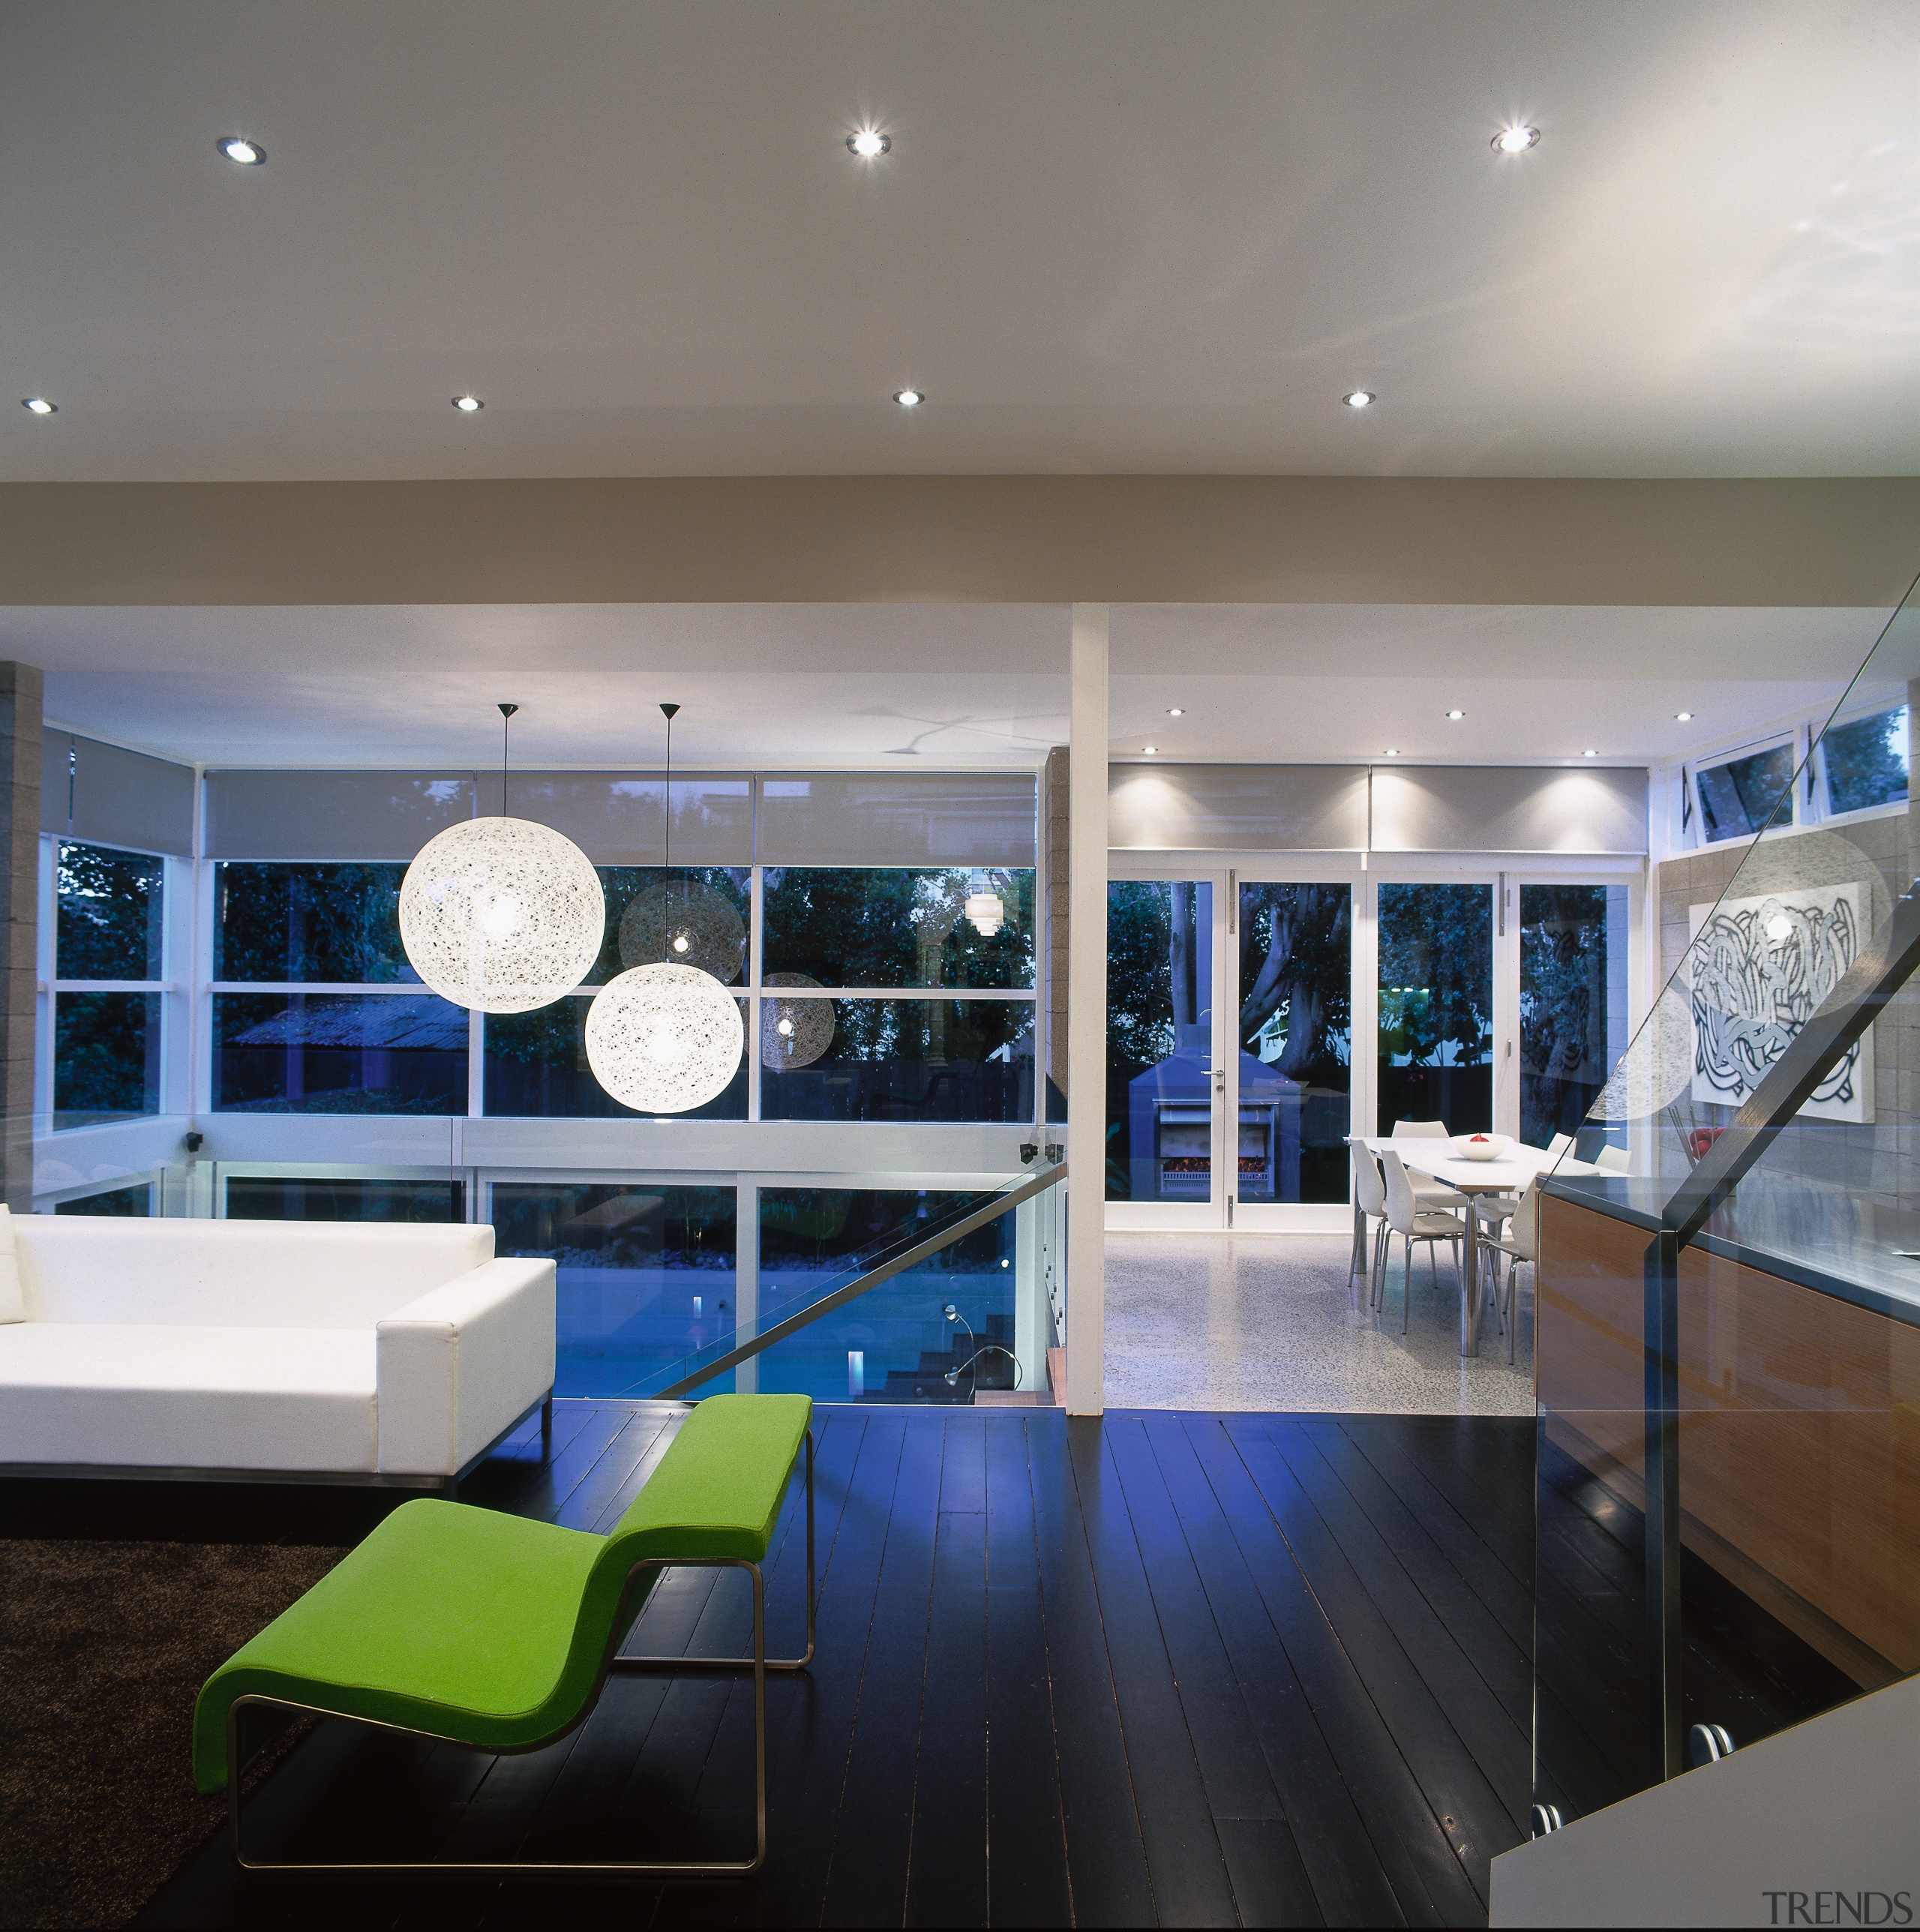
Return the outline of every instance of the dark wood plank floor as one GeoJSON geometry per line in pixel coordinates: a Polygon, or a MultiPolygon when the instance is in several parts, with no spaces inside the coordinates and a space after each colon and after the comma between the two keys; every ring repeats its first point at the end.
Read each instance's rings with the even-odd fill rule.
{"type": "MultiPolygon", "coordinates": [[[[216,1841],[153,1900],[141,1923],[156,1926],[335,1923],[501,1927],[569,1919],[652,1924],[1484,1924],[1490,1858],[1522,1837],[1528,1803],[1533,1426],[1528,1420],[1115,1412],[1096,1422],[1050,1412],[839,1406],[819,1410],[820,1654],[806,1677],[769,1682],[770,1855],[754,1881],[620,1889],[461,1886],[340,1888],[240,1878],[216,1841]]],[[[748,1682],[621,1677],[580,1731],[544,1752],[498,1759],[323,1724],[268,1778],[248,1808],[250,1840],[266,1856],[737,1856],[752,1843],[751,1690],[748,1682]]],[[[590,1529],[609,1526],[664,1453],[679,1412],[652,1406],[561,1403],[549,1453],[526,1431],[476,1473],[463,1498],[590,1529]]],[[[651,1652],[736,1653],[748,1641],[744,1579],[686,1571],[662,1584],[632,1642],[651,1652]]],[[[796,1485],[770,1558],[770,1642],[798,1647],[805,1551],[796,1485]]]]}

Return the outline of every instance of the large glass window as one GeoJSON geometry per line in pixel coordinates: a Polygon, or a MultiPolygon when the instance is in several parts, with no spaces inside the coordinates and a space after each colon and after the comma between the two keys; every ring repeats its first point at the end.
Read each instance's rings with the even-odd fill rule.
{"type": "Polygon", "coordinates": [[[160,1108],[164,876],[160,859],[92,844],[63,842],[56,854],[52,1103],[56,1127],[156,1112],[160,1108]]]}
{"type": "Polygon", "coordinates": [[[1033,1007],[1030,1001],[833,999],[800,995],[771,986],[762,1008],[763,1118],[906,1121],[1030,1121],[1033,1118],[1033,1007]]]}
{"type": "MultiPolygon", "coordinates": [[[[506,1016],[484,1016],[484,1110],[489,1116],[578,1118],[635,1118],[634,1112],[607,1092],[592,1070],[585,1052],[584,1024],[592,995],[571,995],[533,1012],[506,1016]]],[[[748,1105],[748,1070],[746,1052],[729,1087],[712,1100],[674,1117],[684,1119],[746,1119],[748,1105]]]]}
{"type": "Polygon", "coordinates": [[[451,1115],[467,1111],[468,1020],[466,1012],[431,994],[394,996],[290,993],[216,994],[213,1002],[212,1058],[214,1106],[237,1112],[451,1115]]]}
{"type": "Polygon", "coordinates": [[[365,983],[420,982],[403,949],[398,920],[398,896],[406,867],[398,864],[294,864],[226,862],[214,866],[215,919],[214,978],[216,982],[365,983]]]}
{"type": "Polygon", "coordinates": [[[763,874],[762,1118],[856,1120],[1018,1121],[1034,1118],[1034,873],[1030,868],[844,868],[770,867],[763,874]],[[1015,998],[955,1000],[831,997],[832,992],[891,988],[1010,993],[1015,998]]]}
{"type": "Polygon", "coordinates": [[[212,1046],[212,1096],[216,1109],[238,1112],[448,1115],[466,1112],[469,1023],[466,1011],[422,989],[399,938],[397,898],[406,868],[398,864],[301,864],[224,862],[214,867],[214,987],[212,1046]],[[368,987],[367,992],[303,991],[307,987],[368,987]]]}
{"type": "Polygon", "coordinates": [[[1556,1134],[1577,1132],[1627,1042],[1628,889],[1623,886],[1522,885],[1520,977],[1520,1139],[1544,1148],[1556,1134]]]}
{"type": "Polygon", "coordinates": [[[1492,1131],[1492,888],[1484,884],[1381,884],[1378,903],[1378,1132],[1388,1135],[1400,1120],[1439,1120],[1454,1134],[1492,1131]]]}
{"type": "MultiPolygon", "coordinates": [[[[734,1189],[641,1184],[497,1184],[490,1190],[497,1253],[551,1258],[557,1264],[558,1317],[556,1394],[610,1397],[630,1394],[644,1380],[736,1330],[736,1196],[734,1189]]],[[[733,1386],[730,1375],[703,1386],[701,1394],[728,1391],[733,1386]]]]}
{"type": "Polygon", "coordinates": [[[1239,951],[1238,1198],[1246,1202],[1339,1202],[1348,1198],[1351,1083],[1352,890],[1346,884],[1242,883],[1238,920],[1239,951]]]}
{"type": "MultiPolygon", "coordinates": [[[[631,1117],[594,1078],[584,1052],[584,1021],[593,993],[626,969],[664,961],[697,965],[740,992],[744,1022],[751,1021],[755,967],[750,946],[754,875],[751,867],[600,868],[608,913],[602,950],[579,991],[532,1013],[473,1018],[422,988],[400,941],[397,908],[404,865],[226,862],[216,866],[212,1061],[214,1105],[226,1111],[458,1114],[468,1110],[470,1046],[481,1043],[482,1104],[488,1115],[564,1118],[631,1117]]],[[[760,1051],[764,1118],[1021,1122],[1034,1118],[1034,963],[1032,868],[846,868],[788,866],[765,871],[760,1051]]],[[[752,1064],[745,1058],[727,1090],[685,1118],[746,1119],[752,1064]]]]}
{"type": "Polygon", "coordinates": [[[1213,1168],[1212,886],[1206,881],[1114,880],[1109,884],[1106,1198],[1146,1202],[1206,1202],[1211,1198],[1213,1168]]]}
{"type": "Polygon", "coordinates": [[[1034,872],[1030,868],[907,870],[770,867],[764,873],[764,971],[768,974],[799,974],[822,986],[845,988],[1031,988],[1034,984],[1033,922],[1034,872]]]}

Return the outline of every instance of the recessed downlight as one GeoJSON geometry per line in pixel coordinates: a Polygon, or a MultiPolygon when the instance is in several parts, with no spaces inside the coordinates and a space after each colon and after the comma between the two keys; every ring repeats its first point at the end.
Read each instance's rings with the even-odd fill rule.
{"type": "Polygon", "coordinates": [[[1384,755],[1388,758],[1396,758],[1401,754],[1397,748],[1389,748],[1384,752],[1384,755]]]}
{"type": "Polygon", "coordinates": [[[1358,389],[1347,393],[1342,398],[1343,403],[1349,408],[1358,410],[1370,406],[1377,399],[1377,392],[1361,389],[1358,389]]]}
{"type": "Polygon", "coordinates": [[[1526,152],[1538,144],[1540,136],[1538,128],[1525,124],[1516,124],[1504,130],[1493,137],[1491,144],[1496,152],[1503,154],[1516,154],[1526,152]]]}
{"type": "Polygon", "coordinates": [[[1464,711],[1460,709],[1450,709],[1445,714],[1446,718],[1450,721],[1458,722],[1464,718],[1464,711]]]}
{"type": "Polygon", "coordinates": [[[464,394],[452,398],[452,405],[458,411],[468,414],[477,412],[485,406],[481,398],[470,394],[464,394]]]}
{"type": "Polygon", "coordinates": [[[1157,755],[1158,747],[1154,745],[1149,744],[1143,746],[1143,753],[1146,755],[1157,755]]]}
{"type": "Polygon", "coordinates": [[[894,393],[893,400],[902,408],[912,409],[920,406],[925,400],[925,393],[914,388],[906,388],[894,393]]]}
{"type": "Polygon", "coordinates": [[[39,416],[49,416],[58,412],[58,406],[44,397],[33,396],[22,398],[22,406],[30,412],[39,416]]]}
{"type": "Polygon", "coordinates": [[[266,158],[266,150],[260,144],[243,136],[230,136],[220,138],[216,143],[218,152],[235,165],[244,166],[258,166],[264,164],[266,158]]]}
{"type": "Polygon", "coordinates": [[[1582,751],[1582,756],[1586,758],[1593,758],[1598,756],[1597,748],[1588,748],[1582,751]]]}
{"type": "Polygon", "coordinates": [[[1184,708],[1177,706],[1169,708],[1166,714],[1171,717],[1180,717],[1184,715],[1184,708]]]}
{"type": "Polygon", "coordinates": [[[845,144],[850,152],[857,158],[865,159],[878,158],[890,152],[890,137],[882,133],[871,129],[858,130],[848,136],[845,144]]]}
{"type": "Polygon", "coordinates": [[[1693,718],[1694,714],[1690,710],[1682,710],[1674,714],[1677,722],[1690,722],[1693,718]]]}

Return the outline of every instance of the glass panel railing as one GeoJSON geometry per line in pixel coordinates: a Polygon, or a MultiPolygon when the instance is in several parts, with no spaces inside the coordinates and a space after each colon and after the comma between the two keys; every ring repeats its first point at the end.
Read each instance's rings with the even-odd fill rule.
{"type": "Polygon", "coordinates": [[[845,1284],[916,1248],[917,1258],[816,1318],[759,1356],[756,1369],[760,1390],[809,1393],[820,1400],[968,1402],[980,1391],[1030,1391],[1046,1386],[1043,1345],[1022,1344],[1022,1312],[1030,1317],[1043,1289],[1021,1249],[1025,1204],[968,1226],[1032,1178],[1023,1174],[978,1196],[848,1197],[819,1189],[761,1190],[760,1219],[763,1324],[769,1325],[843,1292],[845,1284]],[[857,1256],[847,1246],[862,1214],[876,1220],[891,1212],[902,1215],[892,1252],[857,1256]],[[846,1230],[836,1239],[829,1231],[844,1210],[846,1230]]]}
{"type": "Polygon", "coordinates": [[[1060,1330],[1059,1297],[1053,1291],[1061,1240],[1048,1197],[1060,1169],[1011,1175],[987,1188],[896,1190],[766,1186],[758,1188],[758,1265],[752,1292],[736,1294],[730,1313],[675,1358],[656,1361],[616,1392],[628,1398],[715,1392],[728,1388],[806,1392],[822,1400],[972,1402],[980,1391],[1033,1392],[1046,1387],[1046,1352],[1060,1330]]]}
{"type": "Polygon", "coordinates": [[[1750,843],[1708,847],[1660,868],[1665,987],[1586,1118],[1577,1151],[1610,1165],[1552,1180],[1543,1217],[1538,1339],[1539,1432],[1536,1800],[1564,1816],[1585,1813],[1690,1767],[1721,1735],[1737,1748],[1920,1666],[1920,899],[1912,896],[1920,831],[1909,794],[1910,722],[1920,671],[1920,607],[1909,596],[1750,843]]]}

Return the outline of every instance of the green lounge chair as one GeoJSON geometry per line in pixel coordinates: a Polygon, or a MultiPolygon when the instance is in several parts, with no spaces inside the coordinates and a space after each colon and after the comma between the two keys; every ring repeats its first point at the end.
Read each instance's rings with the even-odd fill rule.
{"type": "Polygon", "coordinates": [[[698,1405],[610,1535],[604,1537],[443,1500],[418,1499],[399,1508],[340,1564],[219,1669],[202,1689],[194,1714],[194,1768],[202,1792],[229,1791],[229,1847],[244,1870],[322,1876],[496,1880],[520,1877],[597,1880],[749,1874],[763,1864],[766,1849],[766,1672],[804,1670],[814,1654],[814,1494],[811,1401],[804,1396],[718,1395],[698,1405]],[[248,1710],[321,1714],[502,1754],[533,1751],[562,1737],[590,1714],[610,1670],[732,1671],[754,1671],[758,1839],[754,1857],[740,1862],[259,1863],[242,1850],[239,1773],[256,1743],[242,1750],[241,1720],[248,1710]],[[753,1654],[749,1658],[629,1657],[616,1654],[662,1569],[679,1566],[743,1568],[752,1576],[753,1654]],[[764,1559],[802,1444],[806,1452],[808,1640],[802,1657],[770,1660],[765,1656],[764,1559]]]}

